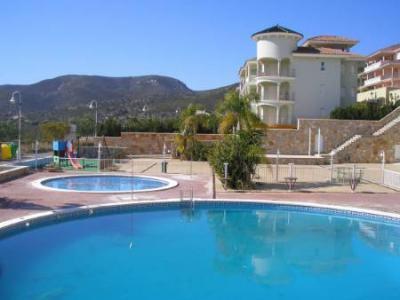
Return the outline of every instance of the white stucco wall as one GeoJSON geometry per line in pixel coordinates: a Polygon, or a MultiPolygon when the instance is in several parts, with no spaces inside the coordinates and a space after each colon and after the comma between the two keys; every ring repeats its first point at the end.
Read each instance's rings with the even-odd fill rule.
{"type": "Polygon", "coordinates": [[[357,76],[359,69],[363,67],[363,62],[355,61],[342,61],[341,68],[341,106],[347,106],[356,102],[357,100],[357,94],[358,80],[357,76]]]}
{"type": "Polygon", "coordinates": [[[290,36],[286,37],[271,36],[267,38],[269,39],[265,39],[257,41],[257,59],[266,58],[280,59],[292,57],[291,56],[292,51],[296,49],[297,45],[296,39],[290,36]]]}
{"type": "Polygon", "coordinates": [[[294,118],[302,117],[311,118],[328,117],[331,111],[338,106],[340,106],[341,92],[341,60],[337,58],[293,57],[292,62],[296,72],[296,79],[293,85],[295,96],[294,118]],[[325,70],[321,72],[321,62],[325,62],[325,70]]]}

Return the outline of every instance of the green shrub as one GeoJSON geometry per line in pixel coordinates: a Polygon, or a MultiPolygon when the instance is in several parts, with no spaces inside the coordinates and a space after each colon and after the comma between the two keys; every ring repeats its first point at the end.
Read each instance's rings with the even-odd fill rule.
{"type": "Polygon", "coordinates": [[[369,102],[366,101],[362,102],[355,103],[346,107],[339,107],[333,110],[330,115],[330,118],[335,119],[341,119],[364,120],[378,120],[382,118],[388,114],[400,105],[400,101],[393,103],[385,104],[383,105],[377,102],[369,102]]]}
{"type": "Polygon", "coordinates": [[[210,146],[197,140],[194,136],[187,136],[178,134],[175,139],[176,153],[179,158],[185,160],[202,161],[206,161],[208,157],[210,150],[210,146]]]}
{"type": "Polygon", "coordinates": [[[228,172],[227,187],[234,189],[247,189],[253,187],[252,178],[256,171],[256,165],[261,162],[263,151],[261,139],[262,133],[255,131],[241,131],[236,135],[226,135],[223,141],[216,143],[210,152],[209,161],[219,178],[223,181],[224,179],[224,163],[228,163],[228,172]]]}

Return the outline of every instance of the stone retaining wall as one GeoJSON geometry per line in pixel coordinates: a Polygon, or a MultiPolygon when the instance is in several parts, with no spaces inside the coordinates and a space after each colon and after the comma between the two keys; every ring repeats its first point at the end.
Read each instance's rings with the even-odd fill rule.
{"type": "Polygon", "coordinates": [[[372,136],[372,135],[363,137],[354,143],[345,148],[344,150],[338,153],[337,158],[337,162],[344,162],[361,163],[365,162],[374,163],[380,163],[382,158],[381,159],[380,152],[385,151],[386,162],[391,163],[396,162],[395,155],[395,146],[400,144],[400,123],[391,128],[383,134],[378,136],[372,136]]]}
{"type": "MultiPolygon", "coordinates": [[[[315,154],[318,129],[320,129],[323,145],[322,154],[327,154],[357,134],[364,136],[362,138],[346,148],[338,154],[338,159],[342,161],[367,162],[376,162],[377,151],[386,150],[388,161],[394,161],[394,146],[400,143],[400,137],[395,132],[399,130],[400,124],[393,127],[385,134],[379,137],[373,137],[371,134],[392,120],[400,115],[400,107],[384,118],[378,121],[355,120],[311,119],[299,119],[297,129],[268,129],[264,141],[264,146],[267,154],[275,154],[279,148],[281,155],[307,155],[309,147],[309,132],[311,129],[311,154],[315,154]]],[[[164,143],[169,151],[173,151],[174,147],[174,143],[175,133],[153,133],[131,132],[123,132],[120,137],[105,137],[106,144],[110,147],[124,147],[125,154],[144,155],[153,155],[162,154],[164,143]]],[[[211,143],[222,139],[224,135],[216,134],[198,134],[197,137],[200,141],[211,143]]]]}
{"type": "MultiPolygon", "coordinates": [[[[137,132],[122,132],[120,137],[105,137],[105,140],[108,147],[120,147],[124,148],[125,154],[144,155],[153,155],[162,154],[164,145],[165,144],[168,151],[173,151],[174,147],[174,140],[177,133],[159,133],[137,132]]],[[[224,135],[216,134],[198,134],[197,139],[203,142],[214,142],[222,139],[224,135]]],[[[97,141],[102,141],[104,138],[97,138],[97,141]]],[[[92,142],[89,138],[87,141],[92,142]]]]}

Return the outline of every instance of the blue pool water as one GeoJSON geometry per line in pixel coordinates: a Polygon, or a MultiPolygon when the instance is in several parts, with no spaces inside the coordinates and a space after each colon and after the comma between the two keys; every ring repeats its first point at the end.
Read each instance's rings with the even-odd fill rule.
{"type": "Polygon", "coordinates": [[[167,209],[148,211],[140,211],[80,219],[29,230],[0,240],[0,299],[204,299],[339,299],[343,300],[358,299],[400,299],[400,229],[398,225],[332,215],[309,213],[281,208],[228,207],[212,208],[204,206],[193,211],[186,209],[167,209]]]}
{"type": "Polygon", "coordinates": [[[76,176],[55,178],[46,180],[42,182],[42,185],[55,189],[79,191],[84,192],[121,192],[134,190],[135,191],[142,191],[152,189],[157,189],[168,186],[168,182],[153,178],[137,176],[102,175],[87,175],[83,176],[76,176]]]}

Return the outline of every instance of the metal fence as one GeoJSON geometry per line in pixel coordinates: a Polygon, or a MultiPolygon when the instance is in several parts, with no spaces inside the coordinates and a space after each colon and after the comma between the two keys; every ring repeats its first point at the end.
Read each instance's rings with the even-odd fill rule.
{"type": "Polygon", "coordinates": [[[256,174],[254,177],[254,181],[261,184],[267,184],[270,186],[278,188],[283,188],[288,185],[291,181],[296,183],[296,185],[305,188],[320,187],[332,185],[346,185],[355,180],[358,183],[362,181],[364,172],[362,168],[356,166],[318,165],[300,165],[289,164],[285,165],[257,165],[256,174]]]}
{"type": "Polygon", "coordinates": [[[387,186],[394,189],[400,189],[400,173],[394,171],[388,170],[385,169],[383,172],[383,185],[387,186]]]}
{"type": "Polygon", "coordinates": [[[142,158],[120,159],[105,159],[81,158],[60,158],[55,160],[54,165],[64,170],[76,171],[99,172],[103,173],[114,172],[130,173],[148,175],[177,174],[185,175],[210,174],[210,169],[202,163],[189,161],[181,161],[167,157],[163,158],[156,158],[152,157],[146,158],[140,157],[142,158]]]}

